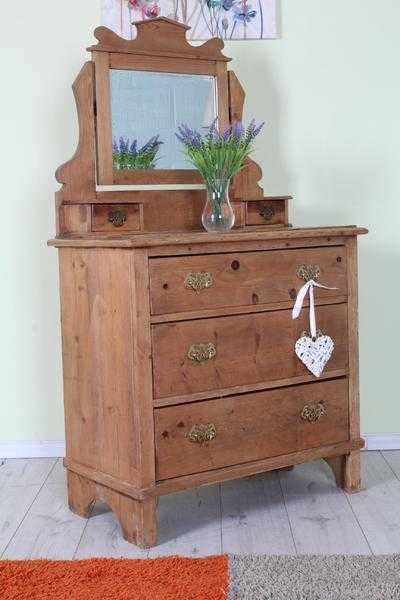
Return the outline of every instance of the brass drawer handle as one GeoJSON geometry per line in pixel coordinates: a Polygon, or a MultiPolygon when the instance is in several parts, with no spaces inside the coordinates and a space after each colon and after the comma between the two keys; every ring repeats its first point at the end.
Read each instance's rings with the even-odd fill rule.
{"type": "Polygon", "coordinates": [[[185,286],[187,289],[191,289],[197,293],[205,289],[210,288],[213,284],[213,278],[210,272],[190,272],[185,279],[185,286]]]}
{"type": "Polygon", "coordinates": [[[125,211],[123,211],[118,209],[116,210],[110,211],[108,215],[108,221],[115,227],[122,227],[125,223],[127,219],[127,215],[126,215],[125,211]]]}
{"type": "Polygon", "coordinates": [[[266,221],[270,221],[275,215],[275,211],[274,207],[270,204],[264,204],[266,205],[262,205],[259,209],[259,215],[263,217],[266,221]]]}
{"type": "Polygon", "coordinates": [[[197,424],[193,425],[189,432],[187,436],[189,440],[194,443],[202,444],[206,442],[212,441],[216,436],[216,426],[212,423],[207,424],[197,424]]]}
{"type": "Polygon", "coordinates": [[[311,405],[305,405],[301,412],[301,416],[302,420],[312,423],[319,421],[326,414],[326,410],[324,405],[321,402],[316,404],[311,405]]]}
{"type": "Polygon", "coordinates": [[[298,277],[302,278],[303,279],[307,282],[311,280],[318,280],[321,271],[319,265],[303,265],[305,264],[298,266],[297,273],[298,277]]]}
{"type": "Polygon", "coordinates": [[[190,346],[187,356],[191,360],[199,363],[207,361],[215,357],[217,352],[214,344],[210,342],[211,343],[199,344],[194,344],[190,346]]]}

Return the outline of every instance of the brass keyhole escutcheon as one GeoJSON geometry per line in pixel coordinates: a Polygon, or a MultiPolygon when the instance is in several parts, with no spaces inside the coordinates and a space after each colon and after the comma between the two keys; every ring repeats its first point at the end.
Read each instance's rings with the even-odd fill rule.
{"type": "Polygon", "coordinates": [[[201,444],[211,441],[215,438],[217,433],[215,425],[211,423],[206,424],[194,424],[187,435],[190,442],[201,444]]]}
{"type": "Polygon", "coordinates": [[[303,279],[307,282],[311,280],[318,280],[320,276],[321,271],[319,265],[307,265],[303,264],[298,267],[297,272],[298,277],[302,278],[303,279]]]}
{"type": "Polygon", "coordinates": [[[320,403],[305,405],[301,412],[301,416],[302,420],[312,423],[319,421],[326,414],[326,410],[324,405],[321,401],[320,403]]]}
{"type": "Polygon", "coordinates": [[[127,216],[125,212],[119,209],[111,211],[108,214],[108,221],[115,227],[122,227],[125,223],[127,219],[127,216]]]}
{"type": "Polygon", "coordinates": [[[213,278],[210,272],[189,272],[185,279],[185,287],[194,291],[197,293],[201,292],[201,291],[211,287],[213,284],[213,278]]]}
{"type": "Polygon", "coordinates": [[[189,350],[187,354],[188,358],[194,362],[200,363],[205,362],[212,359],[216,356],[217,351],[215,345],[210,342],[208,343],[194,344],[190,346],[189,350]]]}

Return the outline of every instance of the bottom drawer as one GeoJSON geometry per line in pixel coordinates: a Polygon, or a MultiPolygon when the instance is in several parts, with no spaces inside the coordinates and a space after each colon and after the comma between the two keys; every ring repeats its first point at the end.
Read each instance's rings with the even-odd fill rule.
{"type": "Polygon", "coordinates": [[[163,408],[155,409],[156,479],[161,480],[294,452],[306,449],[345,441],[349,439],[348,404],[348,380],[344,378],[335,380],[308,384],[163,408]]]}

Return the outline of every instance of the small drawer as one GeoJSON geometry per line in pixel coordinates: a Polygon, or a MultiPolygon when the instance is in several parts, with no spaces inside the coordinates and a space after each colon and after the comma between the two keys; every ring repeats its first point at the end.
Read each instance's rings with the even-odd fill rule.
{"type": "Polygon", "coordinates": [[[285,302],[289,302],[295,298],[298,289],[304,284],[304,279],[297,272],[302,265],[318,267],[320,281],[328,286],[338,288],[333,290],[315,289],[316,298],[327,299],[347,295],[346,253],[345,246],[307,249],[277,250],[253,252],[150,259],[150,286],[151,310],[154,315],[206,309],[285,302]]]}
{"type": "MultiPolygon", "coordinates": [[[[155,398],[182,397],[190,399],[190,395],[201,392],[218,395],[218,390],[290,379],[311,374],[295,355],[294,346],[303,331],[309,329],[309,316],[307,308],[296,321],[292,319],[291,310],[284,310],[153,325],[153,365],[155,398]]],[[[320,329],[331,336],[335,343],[335,349],[325,369],[326,374],[332,371],[346,369],[348,365],[347,324],[347,303],[317,307],[317,322],[320,329]]]]}
{"type": "Polygon", "coordinates": [[[123,204],[119,205],[115,204],[99,204],[97,205],[92,205],[92,231],[97,232],[109,232],[132,231],[140,231],[141,227],[141,217],[140,219],[141,208],[140,204],[123,204]]]}
{"type": "Polygon", "coordinates": [[[265,199],[261,201],[251,201],[247,202],[246,225],[287,225],[287,209],[286,211],[287,200],[271,200],[265,199]]]}
{"type": "Polygon", "coordinates": [[[308,384],[189,404],[155,409],[156,479],[161,480],[295,452],[320,446],[343,442],[349,440],[348,391],[348,381],[344,378],[330,381],[308,384]]]}

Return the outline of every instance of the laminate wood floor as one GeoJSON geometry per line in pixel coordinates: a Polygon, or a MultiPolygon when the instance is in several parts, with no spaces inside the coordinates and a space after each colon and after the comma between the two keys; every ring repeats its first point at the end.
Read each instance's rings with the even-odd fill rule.
{"type": "Polygon", "coordinates": [[[362,452],[363,490],[356,495],[348,495],[336,487],[329,467],[322,461],[296,467],[290,472],[274,472],[175,494],[161,498],[158,507],[159,545],[145,552],[124,541],[117,520],[105,505],[96,504],[90,519],[86,520],[71,513],[67,506],[65,476],[61,459],[30,459],[0,460],[0,554],[2,559],[44,558],[57,559],[85,558],[94,556],[115,557],[150,557],[175,554],[194,556],[224,553],[252,554],[371,554],[400,552],[400,451],[362,452]]]}

